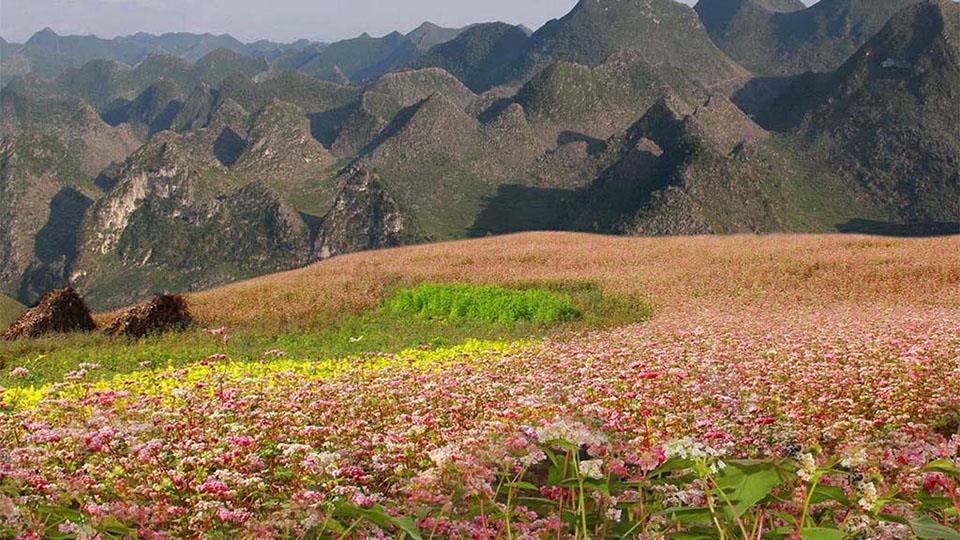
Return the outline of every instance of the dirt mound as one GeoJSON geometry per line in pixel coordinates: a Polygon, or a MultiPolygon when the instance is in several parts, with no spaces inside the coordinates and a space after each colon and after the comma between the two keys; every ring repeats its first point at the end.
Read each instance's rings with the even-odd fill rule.
{"type": "Polygon", "coordinates": [[[184,328],[193,322],[188,310],[186,299],[178,295],[159,295],[149,301],[130,308],[108,324],[104,331],[109,335],[116,336],[142,337],[149,334],[184,328]]]}
{"type": "Polygon", "coordinates": [[[72,288],[65,288],[47,293],[36,306],[24,312],[3,334],[4,339],[10,341],[26,337],[37,337],[54,333],[63,333],[95,330],[96,326],[89,310],[81,297],[72,288]]]}

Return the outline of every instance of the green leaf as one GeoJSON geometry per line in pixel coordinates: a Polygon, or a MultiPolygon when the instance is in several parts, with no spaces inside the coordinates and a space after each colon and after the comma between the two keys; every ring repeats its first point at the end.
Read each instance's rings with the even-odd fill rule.
{"type": "Polygon", "coordinates": [[[944,459],[940,459],[932,462],[925,466],[924,470],[930,472],[939,472],[947,474],[956,478],[960,478],[960,469],[956,468],[950,460],[944,459]]]}
{"type": "Polygon", "coordinates": [[[655,476],[674,471],[688,469],[692,467],[692,463],[690,460],[676,457],[667,460],[662,464],[651,472],[651,476],[655,476]]]}
{"type": "Polygon", "coordinates": [[[909,520],[909,524],[915,535],[922,540],[960,540],[960,532],[937,523],[927,516],[923,516],[915,519],[909,520]]]}
{"type": "Polygon", "coordinates": [[[512,488],[516,488],[522,490],[526,490],[539,491],[538,487],[528,482],[519,481],[521,482],[509,482],[504,484],[505,487],[512,488]]]}
{"type": "Polygon", "coordinates": [[[337,504],[337,510],[344,513],[349,516],[356,516],[364,519],[382,528],[387,529],[395,527],[405,532],[408,536],[414,540],[422,540],[421,532],[412,519],[408,517],[404,518],[396,518],[386,513],[380,505],[369,509],[364,509],[345,502],[341,502],[337,504]]]}
{"type": "Polygon", "coordinates": [[[745,462],[729,462],[726,468],[717,476],[717,482],[732,501],[737,517],[741,516],[750,508],[768,496],[774,488],[780,485],[783,481],[772,462],[745,462]]]}
{"type": "Polygon", "coordinates": [[[712,517],[709,508],[702,508],[695,507],[691,508],[671,508],[658,512],[658,514],[667,516],[674,521],[685,524],[708,524],[712,523],[712,517]]]}
{"type": "Polygon", "coordinates": [[[924,509],[940,510],[952,507],[952,501],[947,497],[927,496],[921,495],[916,498],[921,504],[924,509]]]}
{"type": "Polygon", "coordinates": [[[817,485],[810,498],[811,504],[820,504],[829,500],[835,501],[847,507],[851,506],[851,502],[842,489],[835,486],[817,485]]]}
{"type": "Polygon", "coordinates": [[[801,530],[800,537],[804,540],[844,540],[844,534],[841,530],[826,528],[806,528],[801,530]]]}

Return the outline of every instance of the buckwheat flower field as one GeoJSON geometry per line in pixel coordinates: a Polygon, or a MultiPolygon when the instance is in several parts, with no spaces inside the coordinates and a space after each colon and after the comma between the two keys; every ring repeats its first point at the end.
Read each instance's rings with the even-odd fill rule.
{"type": "Polygon", "coordinates": [[[790,302],[693,302],[658,312],[647,322],[581,330],[521,341],[478,341],[321,361],[291,358],[279,349],[252,363],[219,353],[191,364],[96,378],[97,365],[85,365],[72,377],[46,385],[6,388],[0,421],[0,532],[11,538],[697,538],[745,539],[956,538],[960,521],[960,317],[955,306],[937,299],[898,301],[909,293],[890,289],[881,301],[833,301],[819,306],[790,302]]]}

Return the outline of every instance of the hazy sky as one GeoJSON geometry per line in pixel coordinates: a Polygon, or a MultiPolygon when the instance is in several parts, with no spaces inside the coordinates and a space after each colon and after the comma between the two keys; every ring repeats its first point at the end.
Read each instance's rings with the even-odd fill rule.
{"type": "MultiPolygon", "coordinates": [[[[354,37],[364,32],[377,36],[396,30],[404,32],[411,30],[426,20],[445,26],[458,27],[471,23],[498,20],[527,26],[535,30],[546,21],[567,14],[578,0],[0,0],[0,34],[9,41],[21,42],[46,26],[62,34],[94,34],[107,38],[144,31],[154,33],[172,32],[229,33],[245,41],[264,39],[290,41],[301,38],[330,41],[354,37]]],[[[692,5],[696,0],[679,0],[692,5]]]]}
{"type": "Polygon", "coordinates": [[[288,41],[300,38],[329,41],[356,36],[364,32],[380,36],[394,30],[409,31],[426,19],[445,26],[457,27],[473,22],[500,20],[523,24],[535,29],[551,18],[562,16],[574,6],[577,0],[0,0],[0,35],[10,41],[22,42],[35,32],[47,26],[62,34],[95,34],[106,38],[143,31],[155,33],[183,31],[194,32],[230,33],[243,40],[267,39],[288,41]]]}

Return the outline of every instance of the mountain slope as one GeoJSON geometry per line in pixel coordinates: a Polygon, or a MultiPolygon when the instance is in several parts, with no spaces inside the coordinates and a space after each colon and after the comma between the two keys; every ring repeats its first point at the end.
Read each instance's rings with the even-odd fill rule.
{"type": "Polygon", "coordinates": [[[798,133],[842,168],[847,176],[864,187],[870,198],[886,205],[896,220],[960,222],[960,143],[956,121],[960,113],[960,4],[947,0],[926,0],[895,15],[883,29],[840,68],[826,76],[806,78],[795,83],[774,105],[767,119],[771,125],[798,133]]]}
{"type": "Polygon", "coordinates": [[[853,191],[827,170],[805,166],[801,147],[780,137],[773,137],[755,124],[729,101],[721,96],[713,96],[702,102],[689,102],[670,96],[659,102],[622,136],[609,143],[617,158],[587,193],[587,210],[580,222],[582,227],[633,234],[649,235],[757,233],[791,230],[819,231],[830,230],[855,208],[853,191]]]}
{"type": "Polygon", "coordinates": [[[680,72],[666,65],[655,67],[648,63],[640,51],[624,51],[614,55],[595,68],[569,62],[559,62],[551,65],[535,76],[520,89],[515,100],[523,106],[531,122],[548,130],[553,134],[567,132],[603,139],[625,129],[634,122],[655,102],[668,93],[675,92],[679,95],[705,97],[707,92],[680,72]]]}
{"type": "Polygon", "coordinates": [[[476,92],[482,92],[508,79],[515,63],[519,61],[529,41],[529,35],[520,27],[498,22],[478,24],[462,32],[454,39],[434,47],[421,56],[415,64],[420,67],[435,67],[443,69],[456,77],[472,90],[476,92]]]}
{"type": "Polygon", "coordinates": [[[4,225],[0,230],[0,289],[29,304],[48,289],[65,282],[75,250],[76,229],[86,208],[103,192],[98,179],[100,172],[112,162],[122,160],[140,143],[127,127],[112,127],[105,123],[90,106],[75,98],[38,98],[23,96],[5,89],[0,94],[0,220],[4,225]]]}
{"type": "Polygon", "coordinates": [[[370,81],[397,66],[410,62],[419,56],[417,45],[409,38],[396,31],[377,39],[366,33],[357,38],[337,42],[332,44],[303,61],[295,68],[317,79],[340,83],[370,81]]]}
{"type": "Polygon", "coordinates": [[[273,118],[282,117],[295,105],[276,105],[277,111],[265,110],[258,118],[258,129],[249,139],[237,141],[233,159],[224,159],[220,149],[228,138],[240,139],[235,127],[223,124],[216,115],[209,126],[182,134],[163,132],[130,156],[116,174],[116,185],[86,211],[79,233],[71,283],[86,292],[91,303],[101,307],[116,306],[156,292],[227,282],[261,273],[298,266],[310,260],[312,252],[311,231],[301,215],[266,183],[283,184],[284,174],[295,175],[299,171],[283,161],[270,161],[270,157],[305,160],[289,144],[303,144],[303,135],[293,135],[273,127],[273,118]],[[240,166],[233,170],[232,163],[248,163],[253,159],[261,160],[263,177],[240,166]]]}
{"type": "Polygon", "coordinates": [[[416,70],[404,70],[386,74],[367,87],[357,101],[342,110],[342,115],[332,119],[335,123],[325,128],[335,132],[331,139],[330,149],[337,155],[346,158],[356,155],[374,141],[398,115],[436,93],[441,93],[454,101],[461,109],[466,109],[477,97],[457,79],[442,69],[428,68],[416,70]]]}
{"type": "Polygon", "coordinates": [[[823,0],[806,9],[778,12],[770,3],[757,0],[700,0],[695,9],[714,42],[732,58],[759,76],[797,75],[807,71],[822,72],[835,69],[884,26],[892,15],[919,0],[823,0]]]}
{"type": "Polygon", "coordinates": [[[288,44],[284,44],[261,41],[251,44],[244,44],[229,35],[174,33],[159,35],[141,33],[109,39],[104,39],[94,36],[61,36],[48,28],[36,33],[23,45],[5,44],[0,51],[0,77],[5,84],[12,76],[31,73],[47,78],[56,78],[67,69],[76,68],[95,60],[114,61],[133,66],[155,54],[174,56],[192,63],[219,49],[224,49],[248,56],[276,56],[290,49],[306,47],[309,43],[304,41],[288,44]]]}
{"type": "Polygon", "coordinates": [[[419,51],[427,51],[435,46],[449,41],[457,37],[464,29],[444,28],[429,22],[425,22],[405,36],[412,41],[419,51]]]}
{"type": "Polygon", "coordinates": [[[685,71],[688,76],[702,84],[720,86],[743,79],[747,74],[712,43],[696,14],[691,8],[672,0],[581,0],[573,10],[561,19],[549,22],[531,36],[530,44],[517,70],[517,75],[534,72],[551,62],[561,60],[593,66],[601,63],[618,50],[628,49],[640,51],[649,64],[656,65],[665,62],[685,71]]]}

